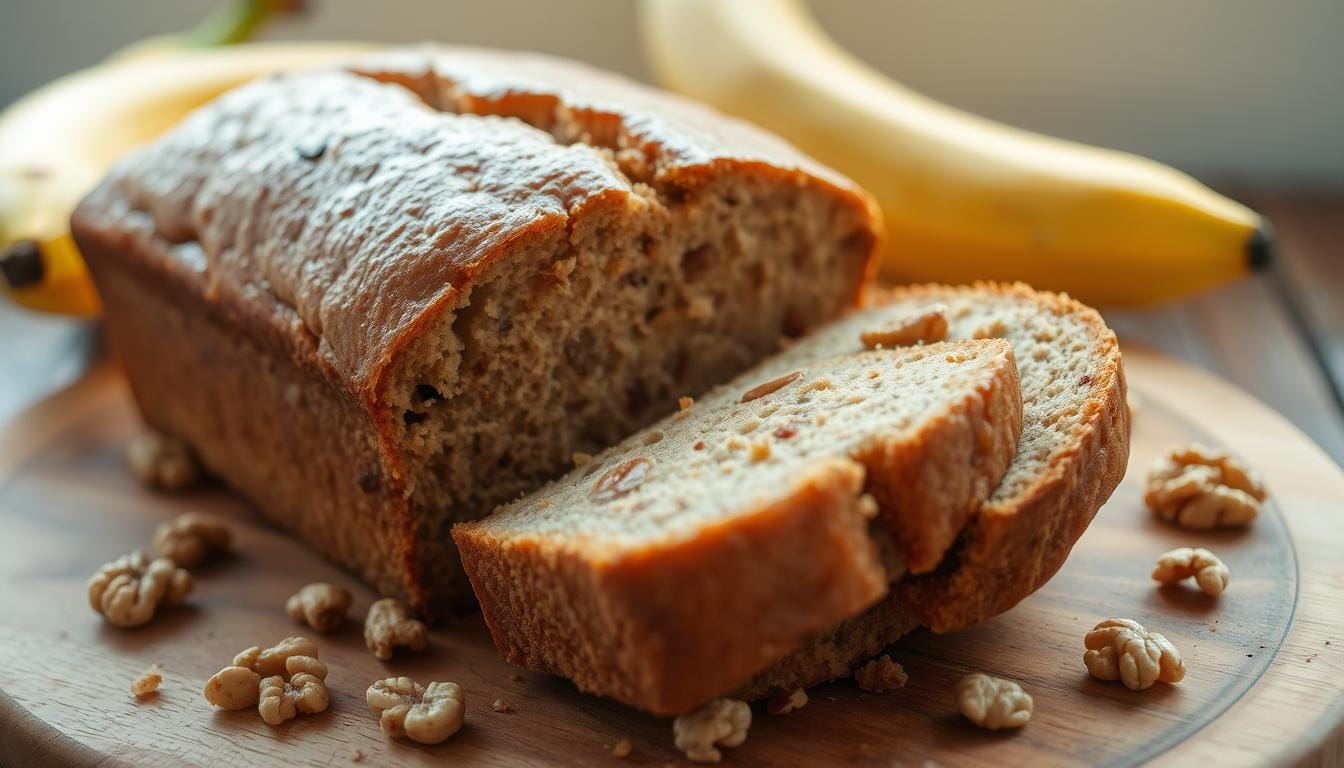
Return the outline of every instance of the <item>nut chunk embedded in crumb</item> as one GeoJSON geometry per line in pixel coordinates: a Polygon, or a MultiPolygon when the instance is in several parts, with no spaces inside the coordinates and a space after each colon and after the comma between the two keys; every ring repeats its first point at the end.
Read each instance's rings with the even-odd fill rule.
{"type": "Polygon", "coordinates": [[[991,730],[1022,727],[1030,720],[1034,704],[1032,697],[1023,691],[1019,684],[1013,681],[978,673],[965,676],[959,683],[956,692],[959,709],[966,718],[978,726],[991,730]]]}
{"type": "Polygon", "coordinates": [[[872,693],[881,693],[903,687],[908,680],[908,676],[901,665],[891,659],[889,655],[884,655],[869,662],[855,671],[853,676],[860,688],[865,691],[872,693]]]}
{"type": "Polygon", "coordinates": [[[89,602],[94,611],[104,616],[109,623],[119,627],[136,627],[149,623],[160,606],[167,607],[181,603],[193,587],[190,574],[166,558],[150,559],[146,552],[138,550],[103,566],[89,581],[87,586],[89,602]]]}
{"type": "Polygon", "coordinates": [[[159,525],[153,537],[153,549],[159,556],[169,558],[180,567],[191,567],[199,564],[211,553],[227,551],[231,546],[232,532],[226,523],[218,517],[204,513],[190,512],[159,525]]]}
{"type": "Polygon", "coordinates": [[[947,308],[941,304],[913,315],[894,320],[876,329],[860,333],[860,340],[867,349],[890,348],[943,341],[946,337],[948,329],[947,316],[947,308]]]}
{"type": "Polygon", "coordinates": [[[447,739],[460,729],[464,721],[465,695],[459,684],[448,682],[432,682],[423,688],[407,676],[376,681],[366,692],[366,700],[372,711],[380,720],[380,727],[386,735],[396,738],[403,737],[424,744],[437,744],[447,739]]]}
{"type": "Polygon", "coordinates": [[[405,647],[415,653],[427,647],[428,637],[426,626],[412,617],[407,606],[396,598],[384,598],[373,603],[366,617],[364,634],[367,647],[376,658],[385,661],[391,659],[394,647],[405,647]]]}
{"type": "Polygon", "coordinates": [[[347,589],[331,583],[321,582],[306,585],[286,601],[286,612],[295,620],[305,623],[319,633],[328,633],[338,628],[343,624],[352,601],[352,595],[347,589]]]}
{"type": "Polygon", "coordinates": [[[306,656],[290,656],[285,663],[285,674],[266,677],[260,681],[258,711],[264,722],[274,727],[294,718],[298,714],[313,714],[325,711],[329,704],[329,694],[325,684],[327,667],[315,658],[306,656]]]}
{"type": "Polygon", "coordinates": [[[801,708],[808,703],[809,698],[805,690],[801,688],[797,688],[791,691],[780,691],[771,699],[767,706],[767,712],[772,715],[784,715],[801,708]]]}
{"type": "Polygon", "coordinates": [[[1142,625],[1128,619],[1107,619],[1099,624],[1086,636],[1084,662],[1090,674],[1096,678],[1109,681],[1120,680],[1131,690],[1145,690],[1157,682],[1175,683],[1184,678],[1185,670],[1179,652],[1163,635],[1146,630],[1142,625]]]}
{"type": "Polygon", "coordinates": [[[711,701],[692,712],[676,717],[673,727],[675,745],[693,762],[719,762],[722,757],[719,747],[736,747],[745,742],[751,723],[751,709],[745,701],[721,698],[711,701]]]}
{"type": "Polygon", "coordinates": [[[1207,594],[1214,596],[1220,595],[1226,588],[1229,582],[1230,574],[1226,565],[1209,550],[1202,548],[1181,547],[1169,551],[1160,556],[1152,573],[1152,579],[1164,583],[1175,583],[1193,576],[1200,589],[1207,594]]]}
{"type": "Polygon", "coordinates": [[[1264,485],[1258,474],[1230,455],[1194,443],[1175,447],[1153,465],[1148,474],[1144,501],[1162,519],[1188,529],[1205,530],[1217,527],[1236,527],[1248,525],[1255,519],[1266,496],[1264,485]]]}
{"type": "Polygon", "coordinates": [[[148,430],[137,435],[127,444],[126,455],[128,463],[135,475],[147,485],[169,491],[183,490],[195,484],[199,476],[199,471],[195,458],[184,441],[148,430]]]}
{"type": "Polygon", "coordinates": [[[162,681],[162,675],[157,664],[154,664],[132,682],[130,688],[132,695],[138,699],[149,697],[157,691],[162,681]]]}

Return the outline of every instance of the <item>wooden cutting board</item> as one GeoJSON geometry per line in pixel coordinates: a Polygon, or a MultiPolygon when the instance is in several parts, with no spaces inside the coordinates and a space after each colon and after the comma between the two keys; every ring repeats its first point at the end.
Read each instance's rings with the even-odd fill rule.
{"type": "MultiPolygon", "coordinates": [[[[911,675],[908,687],[882,695],[865,694],[847,680],[817,687],[807,707],[781,718],[756,707],[748,742],[725,756],[735,765],[940,765],[1181,763],[1280,764],[1301,759],[1333,764],[1340,760],[1344,714],[1344,475],[1326,456],[1286,422],[1238,391],[1193,369],[1137,349],[1125,354],[1136,410],[1130,472],[1054,579],[1013,611],[949,637],[919,632],[891,650],[911,675]],[[1187,533],[1156,522],[1141,504],[1143,471],[1166,445],[1191,440],[1229,447],[1264,473],[1273,498],[1254,526],[1245,532],[1187,533]],[[1184,683],[1137,692],[1089,679],[1081,662],[1083,636],[1100,618],[1128,616],[1164,633],[1183,652],[1189,670],[1184,683]],[[960,676],[975,669],[1016,679],[1036,698],[1035,718],[1021,733],[990,733],[973,728],[956,713],[951,690],[960,676]],[[1187,587],[1157,588],[1148,575],[1158,553],[1187,543],[1212,547],[1232,569],[1231,588],[1218,600],[1187,587]]],[[[347,583],[357,595],[352,615],[360,618],[374,595],[260,520],[247,506],[218,487],[172,497],[143,490],[123,466],[122,445],[137,426],[132,406],[117,372],[105,367],[27,413],[0,436],[0,763],[206,765],[646,765],[685,764],[672,745],[670,722],[578,693],[564,681],[513,670],[497,659],[479,618],[436,631],[430,651],[382,664],[365,652],[357,620],[319,642],[333,695],[330,711],[271,729],[253,711],[215,712],[201,698],[202,683],[237,651],[302,631],[282,612],[283,601],[296,587],[316,579],[347,583]],[[238,525],[238,556],[202,569],[191,602],[137,631],[106,626],[86,605],[84,582],[100,563],[147,544],[157,522],[192,508],[225,515],[238,525]],[[385,739],[364,703],[364,689],[375,679],[400,674],[462,683],[468,695],[467,724],[455,738],[434,748],[385,739]],[[153,661],[164,667],[162,694],[145,702],[133,701],[127,685],[153,661]],[[635,752],[622,761],[608,754],[621,737],[631,740],[635,752]],[[497,697],[509,702],[509,712],[491,710],[497,697]]]]}

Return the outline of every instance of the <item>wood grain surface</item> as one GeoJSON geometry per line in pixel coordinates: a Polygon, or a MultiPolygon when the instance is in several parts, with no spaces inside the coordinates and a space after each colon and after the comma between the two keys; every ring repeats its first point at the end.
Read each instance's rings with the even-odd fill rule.
{"type": "MultiPolygon", "coordinates": [[[[747,765],[1127,765],[1141,762],[1232,765],[1337,762],[1344,707],[1344,476],[1319,449],[1268,409],[1195,369],[1141,350],[1126,349],[1127,370],[1137,403],[1130,473],[1054,580],[1011,612],[953,636],[918,632],[890,651],[911,675],[906,689],[873,696],[844,680],[813,689],[808,706],[784,717],[770,716],[758,704],[747,744],[725,753],[728,764],[747,765]],[[1272,501],[1251,530],[1211,534],[1189,534],[1154,521],[1140,501],[1144,468],[1168,443],[1193,440],[1230,447],[1267,475],[1272,501]],[[1128,616],[1168,635],[1187,659],[1186,681],[1141,692],[1089,679],[1082,665],[1082,635],[1108,616],[1128,616]],[[951,690],[959,677],[973,669],[1018,679],[1036,699],[1035,718],[1019,733],[980,732],[957,715],[951,690]],[[1158,553],[1183,543],[1209,546],[1228,562],[1233,582],[1221,599],[1207,598],[1189,586],[1157,588],[1148,575],[1158,553]]],[[[303,583],[324,578],[348,584],[357,595],[352,617],[360,617],[374,595],[290,540],[221,488],[172,497],[143,490],[123,466],[121,448],[137,422],[117,373],[103,366],[65,392],[28,411],[0,437],[0,764],[416,765],[684,765],[672,744],[670,722],[578,693],[562,680],[513,670],[498,660],[478,619],[436,630],[429,651],[380,664],[364,649],[357,620],[318,640],[333,695],[331,710],[271,729],[252,711],[216,712],[201,698],[202,683],[240,649],[303,631],[282,612],[284,598],[303,583]],[[106,627],[85,602],[84,581],[100,563],[147,543],[156,523],[188,509],[212,511],[236,522],[237,555],[201,569],[191,601],[137,631],[106,627]],[[385,739],[362,699],[369,682],[393,674],[460,682],[467,691],[467,725],[452,740],[433,748],[385,739]],[[138,703],[128,693],[129,682],[154,661],[164,668],[162,694],[138,703]],[[608,752],[621,737],[633,742],[634,753],[621,761],[608,752]],[[495,698],[508,700],[512,712],[492,711],[495,698]]]]}

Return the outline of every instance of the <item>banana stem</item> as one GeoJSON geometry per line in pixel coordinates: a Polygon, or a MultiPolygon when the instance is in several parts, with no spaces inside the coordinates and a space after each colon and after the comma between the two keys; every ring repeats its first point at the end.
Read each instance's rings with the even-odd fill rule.
{"type": "Polygon", "coordinates": [[[210,13],[206,18],[181,34],[179,39],[183,47],[192,48],[219,46],[241,43],[249,39],[275,16],[301,12],[304,4],[301,0],[235,0],[210,13]]]}

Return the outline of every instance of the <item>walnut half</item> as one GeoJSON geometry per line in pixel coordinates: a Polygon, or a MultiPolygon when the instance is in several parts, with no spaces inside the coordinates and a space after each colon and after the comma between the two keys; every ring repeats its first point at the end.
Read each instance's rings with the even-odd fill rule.
{"type": "Polygon", "coordinates": [[[294,718],[298,713],[311,714],[325,711],[329,704],[329,694],[325,685],[327,667],[315,658],[307,656],[289,656],[285,662],[285,675],[275,675],[264,678],[259,684],[258,711],[263,720],[269,725],[276,726],[294,718]]]}
{"type": "Polygon", "coordinates": [[[1112,618],[1101,622],[1085,638],[1084,664],[1093,677],[1103,680],[1121,680],[1130,690],[1145,690],[1157,682],[1175,683],[1183,679],[1185,671],[1179,652],[1163,635],[1148,630],[1133,620],[1112,618]]]}
{"type": "Polygon", "coordinates": [[[144,625],[151,620],[160,606],[173,606],[183,601],[192,588],[192,581],[189,573],[165,558],[151,560],[145,551],[139,550],[103,565],[87,584],[89,602],[94,611],[104,616],[109,623],[119,627],[134,627],[144,625]]]}
{"type": "Polygon", "coordinates": [[[176,491],[188,488],[195,484],[199,475],[197,463],[187,444],[180,439],[149,430],[137,434],[127,445],[126,452],[127,460],[134,474],[146,484],[163,490],[176,491]]]}
{"type": "Polygon", "coordinates": [[[406,647],[415,652],[422,650],[428,645],[427,629],[423,623],[412,618],[409,610],[405,604],[394,598],[384,598],[373,603],[366,617],[364,634],[367,647],[376,658],[385,661],[392,659],[394,647],[406,647]]]}
{"type": "Polygon", "coordinates": [[[1164,583],[1175,583],[1193,576],[1200,589],[1207,594],[1214,596],[1220,595],[1226,588],[1229,582],[1230,573],[1226,565],[1208,549],[1200,548],[1181,547],[1169,551],[1160,556],[1152,573],[1152,579],[1164,583]]]}
{"type": "Polygon", "coordinates": [[[751,709],[745,701],[722,698],[711,701],[691,712],[677,717],[673,725],[674,743],[693,762],[720,762],[722,755],[718,747],[736,747],[745,742],[751,723],[751,709]]]}
{"type": "Polygon", "coordinates": [[[1033,699],[1016,682],[979,673],[964,676],[959,683],[956,692],[959,709],[966,718],[978,726],[991,730],[1022,727],[1028,723],[1032,714],[1034,705],[1033,699]]]}
{"type": "Polygon", "coordinates": [[[231,546],[232,532],[226,523],[216,516],[195,512],[188,512],[159,525],[153,537],[153,549],[159,556],[168,558],[180,567],[190,567],[200,564],[210,553],[227,551],[231,546]]]}
{"type": "Polygon", "coordinates": [[[379,717],[380,727],[387,736],[397,738],[404,737],[423,744],[437,744],[447,739],[459,730],[464,722],[465,706],[465,695],[459,684],[448,682],[432,682],[424,688],[406,676],[377,681],[369,687],[366,693],[366,700],[373,713],[379,717]]]}
{"type": "Polygon", "coordinates": [[[343,587],[331,583],[321,582],[306,585],[286,601],[286,611],[295,620],[305,623],[319,633],[328,633],[338,628],[343,624],[352,601],[352,594],[343,587]]]}
{"type": "Polygon", "coordinates": [[[1188,529],[1205,530],[1217,527],[1232,527],[1245,526],[1254,520],[1266,495],[1263,483],[1257,474],[1231,455],[1193,443],[1186,446],[1177,446],[1156,462],[1148,474],[1144,501],[1162,519],[1188,529]]]}

